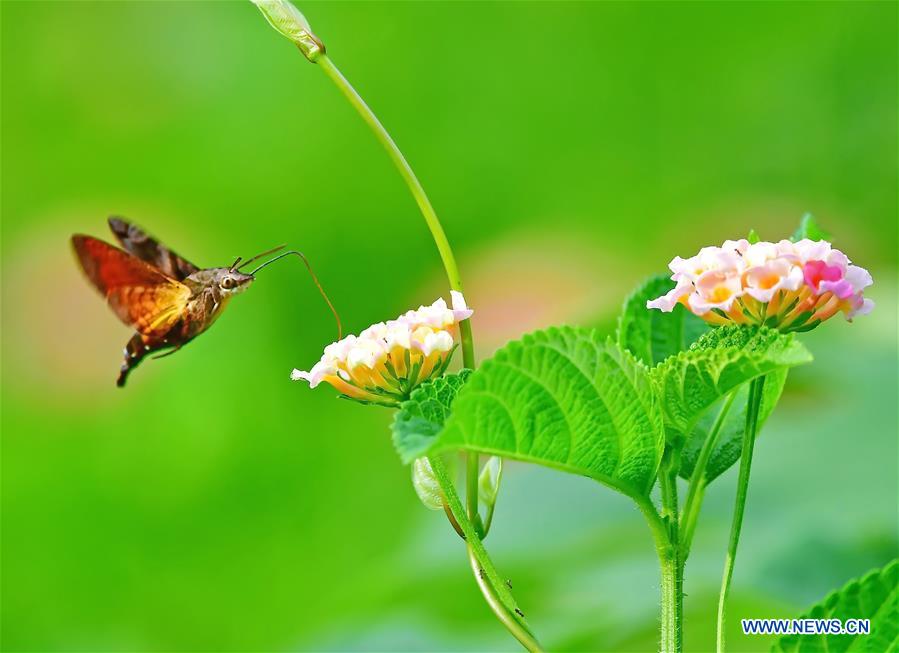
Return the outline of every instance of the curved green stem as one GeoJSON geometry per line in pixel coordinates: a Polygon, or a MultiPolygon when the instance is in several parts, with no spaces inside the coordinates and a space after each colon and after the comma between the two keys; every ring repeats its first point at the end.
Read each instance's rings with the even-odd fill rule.
{"type": "MultiPolygon", "coordinates": [[[[385,149],[405,182],[419,207],[436,245],[445,269],[451,289],[462,292],[463,288],[457,264],[447,237],[432,205],[425,191],[414,172],[395,142],[377,117],[327,55],[323,54],[317,57],[316,62],[340,90],[360,115],[385,149]]],[[[460,324],[460,337],[462,345],[463,363],[465,367],[473,369],[475,365],[473,343],[470,324],[467,320],[460,324]]]]}
{"type": "Polygon", "coordinates": [[[469,519],[443,462],[439,456],[432,456],[428,458],[436,479],[442,490],[446,505],[464,534],[473,571],[479,586],[490,608],[507,629],[528,651],[537,652],[543,650],[530,630],[506,583],[501,577],[485,549],[473,522],[469,519]]]}
{"type": "Polygon", "coordinates": [[[741,529],[747,495],[751,464],[765,379],[762,375],[751,381],[741,456],[736,498],[718,605],[717,618],[717,632],[716,647],[717,653],[724,653],[725,608],[732,578],[741,529]]]}
{"type": "Polygon", "coordinates": [[[681,561],[686,561],[690,551],[693,535],[703,499],[706,486],[706,479],[705,472],[712,453],[716,445],[725,420],[734,402],[737,393],[736,389],[727,396],[705,441],[698,457],[690,480],[688,492],[681,515],[681,561]]]}

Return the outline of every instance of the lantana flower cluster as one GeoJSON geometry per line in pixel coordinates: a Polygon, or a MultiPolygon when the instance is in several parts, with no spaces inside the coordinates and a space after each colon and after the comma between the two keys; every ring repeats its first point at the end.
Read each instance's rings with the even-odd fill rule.
{"type": "Polygon", "coordinates": [[[350,335],[325,347],[322,358],[308,371],[293,369],[291,380],[306,380],[313,389],[322,382],[330,384],[346,397],[365,402],[393,406],[406,399],[417,385],[443,374],[448,366],[455,348],[459,322],[469,318],[474,312],[467,307],[462,293],[451,291],[451,307],[442,297],[430,305],[411,310],[393,320],[374,324],[357,335],[350,335]]]}
{"type": "Polygon", "coordinates": [[[679,303],[712,325],[732,323],[767,325],[785,332],[809,330],[842,311],[847,319],[870,312],[874,306],[873,301],[864,297],[864,290],[874,282],[866,269],[851,264],[847,256],[827,242],[804,239],[798,241],[754,242],[742,239],[725,241],[721,247],[706,247],[690,258],[675,257],[669,265],[676,286],[665,295],[647,302],[647,307],[669,312],[679,303]]]}

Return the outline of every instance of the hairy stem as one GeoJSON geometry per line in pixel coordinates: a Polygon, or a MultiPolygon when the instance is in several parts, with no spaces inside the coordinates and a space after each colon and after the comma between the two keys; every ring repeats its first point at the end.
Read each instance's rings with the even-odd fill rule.
{"type": "Polygon", "coordinates": [[[728,395],[720,409],[712,428],[702,447],[691,476],[688,492],[682,511],[680,521],[681,559],[684,564],[690,551],[693,535],[703,499],[706,486],[706,477],[705,473],[709,460],[718,440],[723,425],[736,397],[737,391],[735,390],[728,395]]]}
{"type": "Polygon", "coordinates": [[[680,465],[680,449],[666,448],[660,467],[659,477],[662,500],[662,517],[667,530],[669,546],[664,557],[660,556],[660,563],[662,572],[662,653],[674,652],[678,653],[682,650],[683,612],[683,567],[680,551],[679,539],[677,478],[680,465]]]}
{"type": "Polygon", "coordinates": [[[468,548],[469,557],[475,577],[488,605],[500,621],[519,642],[529,651],[536,652],[543,650],[531,632],[506,583],[500,576],[482,543],[474,523],[469,519],[443,462],[439,456],[432,456],[428,459],[443,493],[446,505],[463,532],[468,548]]]}
{"type": "Polygon", "coordinates": [[[669,547],[670,555],[659,556],[661,571],[661,625],[660,648],[661,653],[680,653],[681,647],[680,621],[681,621],[678,596],[679,588],[678,578],[679,574],[679,566],[674,546],[669,547]]]}
{"type": "Polygon", "coordinates": [[[661,653],[680,653],[680,624],[678,568],[677,543],[672,540],[667,518],[663,518],[648,497],[635,496],[633,497],[644,516],[651,531],[660,565],[661,573],[661,615],[660,648],[661,653]]]}
{"type": "Polygon", "coordinates": [[[747,410],[746,426],[744,432],[735,504],[718,605],[716,649],[718,653],[723,653],[724,648],[725,607],[730,587],[741,530],[746,500],[755,439],[758,425],[758,420],[765,380],[764,376],[751,380],[747,410]]]}

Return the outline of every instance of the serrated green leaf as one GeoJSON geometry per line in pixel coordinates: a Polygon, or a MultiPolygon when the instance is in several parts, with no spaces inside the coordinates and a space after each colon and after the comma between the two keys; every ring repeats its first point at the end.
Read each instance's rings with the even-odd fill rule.
{"type": "Polygon", "coordinates": [[[714,330],[704,335],[687,351],[671,357],[651,371],[662,402],[666,429],[671,442],[684,445],[700,420],[713,406],[729,393],[754,378],[810,362],[812,358],[807,349],[792,335],[786,335],[765,327],[726,326],[714,330]]]}
{"type": "MultiPolygon", "coordinates": [[[[748,383],[737,389],[737,396],[725,418],[717,438],[717,444],[707,462],[705,473],[706,483],[711,482],[738,461],[742,450],[742,440],[746,422],[746,413],[749,391],[748,383]]],[[[712,428],[720,409],[725,402],[724,397],[702,415],[685,443],[681,458],[680,475],[686,479],[691,478],[700,451],[712,428]]],[[[770,372],[764,386],[757,433],[761,433],[762,426],[773,411],[781,395],[787,376],[787,369],[770,372]]]]}
{"type": "MultiPolygon", "coordinates": [[[[671,289],[673,283],[666,275],[658,275],[649,279],[634,291],[626,301],[620,317],[617,336],[619,344],[626,348],[648,365],[652,366],[688,348],[704,334],[710,331],[710,327],[702,320],[679,305],[670,313],[647,309],[645,301],[658,297],[671,289]]],[[[706,482],[711,481],[739,460],[748,398],[748,387],[742,387],[729,410],[706,468],[706,482]]],[[[702,415],[685,443],[681,459],[680,476],[690,479],[701,449],[715,421],[722,399],[702,415]]],[[[786,372],[773,374],[766,384],[760,418],[760,426],[775,407],[786,377],[786,372]]],[[[755,232],[750,231],[750,240],[755,232]]]]}
{"type": "Polygon", "coordinates": [[[472,370],[465,369],[456,374],[446,375],[421,385],[412,392],[410,399],[402,403],[396,414],[392,425],[393,443],[403,462],[407,464],[425,454],[442,428],[450,412],[450,406],[457,393],[465,383],[472,370]]]}
{"type": "Polygon", "coordinates": [[[806,213],[802,218],[799,226],[789,240],[796,242],[803,239],[809,239],[814,241],[827,240],[831,240],[831,235],[820,227],[814,218],[811,213],[806,213]]]}
{"type": "Polygon", "coordinates": [[[679,304],[671,313],[646,308],[646,302],[665,294],[673,287],[673,283],[666,275],[655,275],[642,284],[626,299],[618,322],[617,335],[618,344],[650,367],[656,365],[666,358],[686,349],[710,328],[706,323],[679,304]]]}
{"type": "Polygon", "coordinates": [[[772,653],[895,653],[899,648],[899,558],[881,569],[870,572],[862,578],[851,581],[840,590],[833,592],[803,615],[799,619],[838,619],[844,622],[848,619],[870,619],[870,633],[866,635],[837,634],[817,635],[793,635],[782,637],[772,648],[772,653]]]}
{"type": "Polygon", "coordinates": [[[431,451],[466,449],[530,462],[593,478],[631,496],[646,495],[653,485],[665,441],[661,412],[645,366],[609,339],[603,341],[591,330],[562,327],[537,332],[505,346],[472,375],[454,400],[452,413],[431,451]]]}

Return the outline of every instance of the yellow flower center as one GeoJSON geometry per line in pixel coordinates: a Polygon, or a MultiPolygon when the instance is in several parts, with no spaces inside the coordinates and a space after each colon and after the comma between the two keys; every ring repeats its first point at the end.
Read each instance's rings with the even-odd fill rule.
{"type": "Polygon", "coordinates": [[[715,287],[711,294],[709,298],[713,303],[720,303],[725,301],[731,297],[732,293],[728,287],[724,285],[720,285],[715,287]]]}
{"type": "Polygon", "coordinates": [[[780,277],[775,274],[771,274],[762,278],[758,282],[758,287],[761,289],[766,290],[770,289],[776,285],[780,281],[780,277]]]}

